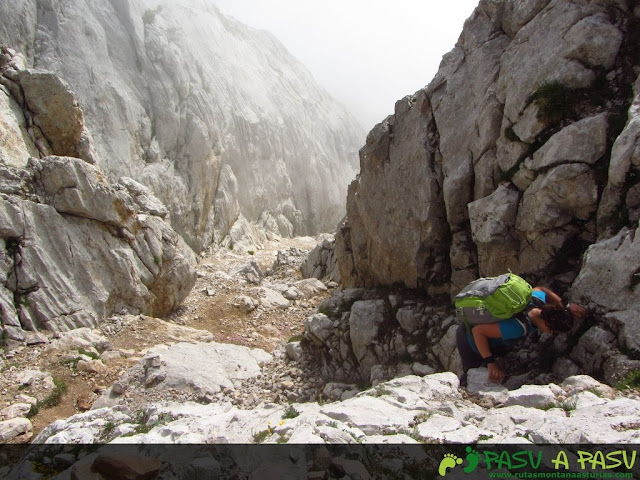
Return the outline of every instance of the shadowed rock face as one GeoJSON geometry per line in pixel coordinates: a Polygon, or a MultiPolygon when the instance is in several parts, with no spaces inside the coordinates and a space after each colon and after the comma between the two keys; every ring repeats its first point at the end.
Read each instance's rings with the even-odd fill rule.
{"type": "Polygon", "coordinates": [[[400,285],[425,288],[431,295],[456,293],[472,279],[511,270],[523,274],[533,282],[557,280],[556,287],[566,291],[580,271],[580,259],[587,247],[600,239],[614,235],[624,225],[633,226],[638,219],[637,182],[638,115],[636,107],[638,55],[634,46],[639,22],[638,13],[624,2],[548,1],[523,2],[505,1],[482,1],[467,22],[455,48],[444,57],[435,79],[424,89],[397,102],[395,112],[371,131],[360,153],[360,175],[350,186],[347,203],[348,218],[335,239],[342,280],[348,285],[370,287],[400,285]]]}
{"type": "Polygon", "coordinates": [[[358,150],[365,136],[353,118],[315,83],[310,73],[267,33],[251,29],[220,13],[211,1],[187,0],[161,3],[144,0],[104,2],[99,8],[87,0],[41,4],[20,0],[0,7],[2,40],[25,54],[28,66],[56,73],[75,94],[84,114],[84,124],[92,134],[97,163],[112,182],[126,175],[148,186],[168,208],[172,225],[196,251],[224,238],[240,215],[250,221],[275,222],[281,234],[313,234],[334,229],[343,215],[347,183],[354,177],[358,150]]]}

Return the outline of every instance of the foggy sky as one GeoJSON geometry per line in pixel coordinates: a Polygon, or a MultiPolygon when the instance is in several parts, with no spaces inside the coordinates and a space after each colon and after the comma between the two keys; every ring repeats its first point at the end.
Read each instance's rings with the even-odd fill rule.
{"type": "Polygon", "coordinates": [[[393,112],[395,102],[406,95],[411,94],[428,84],[437,71],[442,56],[453,48],[462,30],[463,24],[478,4],[478,0],[457,0],[449,2],[436,2],[432,0],[305,0],[213,0],[224,12],[253,27],[270,31],[309,69],[319,83],[332,95],[346,106],[367,131],[393,112]]]}

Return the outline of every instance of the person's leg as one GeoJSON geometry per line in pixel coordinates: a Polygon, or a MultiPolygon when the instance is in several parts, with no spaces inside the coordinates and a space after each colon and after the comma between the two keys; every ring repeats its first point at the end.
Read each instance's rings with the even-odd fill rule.
{"type": "Polygon", "coordinates": [[[461,324],[456,333],[456,341],[458,350],[462,361],[463,373],[460,379],[461,386],[466,387],[467,383],[467,373],[470,368],[476,368],[482,366],[483,362],[482,356],[471,348],[468,339],[466,327],[461,324]]]}

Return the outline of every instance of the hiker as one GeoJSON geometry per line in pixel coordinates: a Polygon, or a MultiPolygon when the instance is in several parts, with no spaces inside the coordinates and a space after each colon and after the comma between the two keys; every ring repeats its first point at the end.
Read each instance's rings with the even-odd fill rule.
{"type": "Polygon", "coordinates": [[[489,380],[498,384],[504,379],[504,374],[494,358],[494,354],[503,353],[509,348],[514,341],[523,337],[535,330],[551,334],[569,332],[573,326],[575,319],[582,319],[585,315],[587,310],[576,304],[568,304],[564,306],[561,297],[546,287],[534,287],[532,291],[531,301],[522,312],[504,320],[467,326],[462,322],[457,331],[456,339],[463,366],[463,373],[460,379],[461,386],[466,386],[468,369],[483,366],[487,367],[489,380]]]}

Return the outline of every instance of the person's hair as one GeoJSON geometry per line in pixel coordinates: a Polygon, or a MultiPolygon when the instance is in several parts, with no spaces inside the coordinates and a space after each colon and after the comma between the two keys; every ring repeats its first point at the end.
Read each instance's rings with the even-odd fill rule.
{"type": "Polygon", "coordinates": [[[544,305],[541,309],[541,316],[546,324],[553,332],[560,333],[564,333],[570,331],[573,326],[574,321],[573,316],[567,308],[557,305],[544,305]]]}

